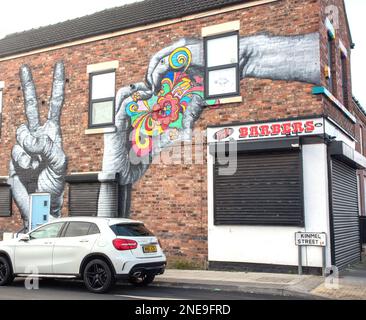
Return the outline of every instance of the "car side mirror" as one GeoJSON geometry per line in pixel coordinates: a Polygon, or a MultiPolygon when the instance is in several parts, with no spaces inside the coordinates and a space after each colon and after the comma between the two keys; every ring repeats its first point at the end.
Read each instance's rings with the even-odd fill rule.
{"type": "Polygon", "coordinates": [[[26,242],[30,241],[30,236],[28,234],[24,234],[19,237],[19,241],[26,242]]]}

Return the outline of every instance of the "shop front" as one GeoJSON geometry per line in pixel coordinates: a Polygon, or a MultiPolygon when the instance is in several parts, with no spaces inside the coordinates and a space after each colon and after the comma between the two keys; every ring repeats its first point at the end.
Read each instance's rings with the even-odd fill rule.
{"type": "MultiPolygon", "coordinates": [[[[321,117],[310,118],[247,124],[235,124],[222,127],[209,127],[207,131],[208,139],[208,207],[209,220],[208,233],[209,264],[211,268],[244,268],[259,270],[296,270],[299,263],[299,249],[295,242],[295,232],[325,233],[327,238],[325,264],[327,268],[335,267],[342,268],[361,259],[360,236],[359,232],[357,170],[366,167],[366,159],[355,150],[355,140],[330,119],[321,117]]],[[[307,272],[317,272],[322,268],[324,256],[320,248],[313,246],[305,246],[301,248],[302,264],[307,272]]]]}

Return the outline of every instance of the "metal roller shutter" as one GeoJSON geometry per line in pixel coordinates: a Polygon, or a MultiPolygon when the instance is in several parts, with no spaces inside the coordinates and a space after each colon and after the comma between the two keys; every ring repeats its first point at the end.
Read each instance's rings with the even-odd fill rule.
{"type": "Polygon", "coordinates": [[[343,162],[333,158],[331,162],[332,182],[332,215],[333,237],[333,261],[338,268],[343,268],[355,262],[360,261],[361,257],[360,230],[358,208],[358,195],[356,170],[343,162]]]}
{"type": "Polygon", "coordinates": [[[116,215],[118,207],[118,187],[117,183],[113,182],[107,184],[107,197],[104,199],[99,199],[100,193],[101,183],[99,182],[91,183],[70,183],[69,196],[69,216],[104,216],[113,217],[116,215]],[[98,210],[98,203],[99,205],[99,213],[98,210]]]}
{"type": "Polygon", "coordinates": [[[302,182],[302,172],[301,151],[278,151],[275,152],[238,154],[238,164],[236,173],[231,176],[227,176],[219,175],[219,166],[216,160],[215,171],[215,225],[270,225],[293,226],[304,226],[303,209],[302,182]]]}
{"type": "Polygon", "coordinates": [[[7,217],[11,216],[11,191],[10,186],[4,185],[0,185],[0,217],[7,217]]]}

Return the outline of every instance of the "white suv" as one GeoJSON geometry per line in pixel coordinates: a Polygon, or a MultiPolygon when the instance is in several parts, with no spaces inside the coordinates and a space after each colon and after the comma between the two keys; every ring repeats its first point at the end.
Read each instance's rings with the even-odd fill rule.
{"type": "Polygon", "coordinates": [[[63,278],[67,279],[78,278],[83,280],[89,291],[96,293],[103,293],[108,291],[113,285],[117,279],[125,279],[136,285],[148,285],[153,281],[156,275],[164,273],[166,264],[166,258],[156,237],[140,222],[126,219],[82,217],[57,219],[15,239],[0,242],[0,286],[9,285],[15,277],[26,277],[30,275],[41,278],[63,278]]]}

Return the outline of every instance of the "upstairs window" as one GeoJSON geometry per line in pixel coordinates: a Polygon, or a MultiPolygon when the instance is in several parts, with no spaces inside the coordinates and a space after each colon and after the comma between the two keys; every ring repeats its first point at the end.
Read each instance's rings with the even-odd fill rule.
{"type": "Polygon", "coordinates": [[[90,94],[89,117],[89,127],[92,128],[99,127],[103,127],[114,124],[115,108],[115,71],[114,70],[110,71],[106,71],[97,73],[90,73],[90,94]]]}
{"type": "Polygon", "coordinates": [[[328,36],[327,46],[328,54],[328,63],[326,72],[326,76],[328,83],[328,87],[330,91],[330,92],[334,93],[334,89],[333,72],[333,40],[331,36],[329,34],[328,36]]]}
{"type": "Polygon", "coordinates": [[[334,56],[334,41],[336,38],[336,32],[334,27],[332,23],[329,19],[330,18],[326,18],[325,23],[325,24],[327,31],[327,49],[328,55],[327,64],[325,68],[325,76],[327,80],[328,84],[328,88],[331,93],[335,95],[335,82],[334,75],[335,77],[334,68],[335,61],[334,56]]]}
{"type": "Polygon", "coordinates": [[[349,106],[348,95],[349,95],[348,84],[349,84],[348,77],[348,61],[347,56],[342,50],[341,52],[341,58],[342,78],[342,85],[343,103],[345,107],[348,107],[349,106]]]}
{"type": "Polygon", "coordinates": [[[359,136],[360,152],[362,154],[364,154],[364,147],[363,142],[364,144],[363,135],[364,129],[363,131],[363,126],[360,125],[359,130],[359,136]]]}
{"type": "Polygon", "coordinates": [[[206,63],[205,86],[205,94],[206,98],[216,98],[234,96],[239,95],[239,46],[239,38],[238,31],[224,34],[206,37],[204,42],[205,44],[205,59],[206,63]]]}

